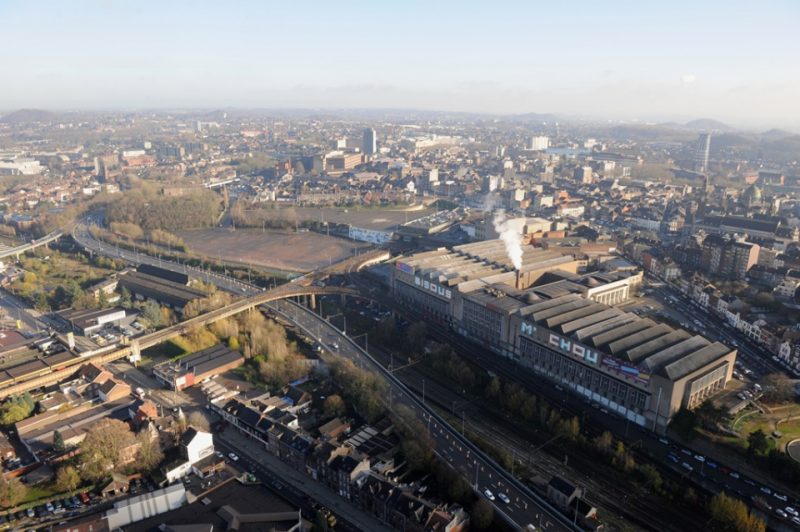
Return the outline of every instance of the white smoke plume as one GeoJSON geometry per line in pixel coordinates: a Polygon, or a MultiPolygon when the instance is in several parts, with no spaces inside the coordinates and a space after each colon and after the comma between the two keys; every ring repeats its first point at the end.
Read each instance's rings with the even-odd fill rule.
{"type": "Polygon", "coordinates": [[[500,209],[495,214],[493,220],[493,225],[495,230],[499,235],[505,246],[507,254],[513,265],[516,270],[520,270],[522,266],[522,258],[523,252],[522,247],[521,236],[517,228],[512,225],[506,217],[504,210],[500,209]]]}

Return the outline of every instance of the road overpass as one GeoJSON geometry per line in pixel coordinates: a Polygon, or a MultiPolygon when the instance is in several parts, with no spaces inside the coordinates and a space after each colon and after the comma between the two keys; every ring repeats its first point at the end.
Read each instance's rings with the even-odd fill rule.
{"type": "Polygon", "coordinates": [[[141,351],[167,341],[198,327],[203,327],[214,322],[255,308],[269,302],[288,298],[305,297],[312,298],[323,295],[359,296],[360,294],[356,289],[344,287],[326,287],[290,283],[271,290],[264,291],[238,300],[226,306],[151,333],[132,339],[129,344],[107,353],[80,358],[68,367],[45,374],[38,373],[32,378],[21,376],[11,385],[0,389],[0,399],[52,384],[68,378],[82,365],[88,363],[103,364],[133,355],[139,355],[141,351]]]}
{"type": "Polygon", "coordinates": [[[0,254],[0,259],[14,256],[17,260],[23,254],[29,251],[31,251],[40,246],[47,245],[61,238],[65,234],[60,230],[56,230],[41,238],[32,240],[25,244],[4,250],[0,254]]]}

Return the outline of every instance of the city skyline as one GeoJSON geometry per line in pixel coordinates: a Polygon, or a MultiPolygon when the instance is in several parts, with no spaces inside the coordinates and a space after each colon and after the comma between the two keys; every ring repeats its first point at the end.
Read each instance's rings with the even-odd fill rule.
{"type": "Polygon", "coordinates": [[[791,104],[800,84],[793,61],[799,46],[792,25],[800,10],[790,2],[774,1],[766,5],[706,3],[700,7],[686,3],[643,7],[627,1],[599,6],[581,2],[559,7],[542,3],[495,7],[447,3],[400,8],[353,2],[339,8],[311,2],[300,6],[246,2],[224,7],[208,4],[171,3],[163,6],[148,2],[131,5],[88,1],[65,4],[9,2],[0,11],[8,26],[7,40],[22,44],[3,62],[11,81],[0,89],[2,108],[91,109],[192,108],[306,108],[407,109],[505,114],[539,112],[597,120],[682,121],[708,117],[742,127],[800,129],[800,112],[791,104]]]}

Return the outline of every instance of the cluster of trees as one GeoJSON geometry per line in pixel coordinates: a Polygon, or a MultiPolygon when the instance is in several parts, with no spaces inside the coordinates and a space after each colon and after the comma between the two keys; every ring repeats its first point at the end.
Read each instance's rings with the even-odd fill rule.
{"type": "Polygon", "coordinates": [[[232,302],[232,298],[231,294],[227,292],[217,291],[205,297],[193,300],[186,304],[184,308],[184,317],[188,319],[223,307],[228,305],[232,302]]]}
{"type": "Polygon", "coordinates": [[[763,455],[769,451],[769,442],[767,436],[762,429],[757,429],[749,434],[748,438],[747,453],[753,455],[763,455]]]}
{"type": "Polygon", "coordinates": [[[765,522],[758,518],[754,513],[750,511],[745,503],[735,498],[729,497],[723,491],[713,497],[709,503],[708,509],[711,519],[710,528],[713,530],[721,530],[735,532],[765,532],[766,528],[765,522]]]}
{"type": "Polygon", "coordinates": [[[327,418],[332,418],[341,416],[346,413],[346,404],[340,395],[336,394],[332,394],[325,399],[323,403],[323,415],[327,418]]]}
{"type": "Polygon", "coordinates": [[[244,175],[260,173],[275,167],[277,161],[273,158],[263,153],[256,153],[243,159],[239,159],[232,161],[232,164],[237,167],[237,172],[244,175]]]}
{"type": "Polygon", "coordinates": [[[36,407],[36,403],[29,393],[10,397],[0,405],[0,424],[7,426],[11,425],[28,417],[34,413],[36,407]]]}
{"type": "Polygon", "coordinates": [[[11,285],[11,290],[19,296],[31,302],[37,310],[45,311],[49,309],[76,308],[100,308],[107,305],[107,300],[98,299],[85,291],[84,287],[91,285],[103,278],[106,272],[98,271],[93,266],[107,270],[120,270],[120,263],[109,259],[89,258],[81,254],[67,256],[56,251],[49,253],[49,257],[46,261],[38,253],[34,256],[23,258],[21,266],[25,271],[24,275],[11,285]],[[80,266],[84,264],[88,267],[80,266]]]}
{"type": "Polygon", "coordinates": [[[4,224],[0,224],[0,236],[8,237],[13,239],[17,236],[14,227],[4,224]]]}
{"type": "Polygon", "coordinates": [[[109,225],[109,230],[115,234],[128,238],[130,240],[139,240],[144,238],[144,231],[140,226],[134,223],[126,222],[111,222],[109,225]]]}
{"type": "Polygon", "coordinates": [[[196,190],[181,196],[164,196],[153,192],[145,187],[127,192],[106,205],[106,218],[109,224],[118,223],[134,224],[145,231],[152,231],[156,229],[171,231],[186,229],[209,227],[214,225],[221,210],[221,199],[219,195],[209,190],[196,190]]]}
{"type": "MultiPolygon", "coordinates": [[[[96,430],[89,432],[81,444],[76,471],[80,479],[87,481],[97,481],[107,477],[111,472],[126,469],[138,471],[150,471],[163,460],[163,454],[157,438],[151,438],[150,432],[144,431],[138,434],[134,434],[126,423],[113,419],[108,419],[96,430]],[[135,448],[135,458],[131,460],[131,448],[135,448]]],[[[72,471],[61,475],[73,477],[72,471]]],[[[61,469],[74,466],[66,465],[61,469]]]]}
{"type": "Polygon", "coordinates": [[[275,322],[266,318],[259,312],[242,313],[238,318],[238,324],[234,326],[230,321],[215,326],[215,330],[222,333],[219,337],[224,338],[226,334],[231,334],[228,338],[230,348],[240,348],[247,359],[250,367],[254,370],[258,379],[274,387],[282,386],[301,377],[307,373],[308,369],[304,362],[304,358],[299,352],[296,344],[289,341],[284,328],[275,322]],[[237,337],[230,333],[240,331],[237,337]]]}
{"type": "MultiPolygon", "coordinates": [[[[371,341],[388,349],[410,357],[417,357],[423,354],[427,340],[428,331],[426,322],[415,322],[411,324],[404,331],[398,330],[394,318],[387,318],[378,323],[370,337],[371,341]]],[[[445,350],[438,354],[448,354],[445,350]]],[[[433,351],[442,350],[441,346],[433,351]]]]}
{"type": "Polygon", "coordinates": [[[782,373],[774,373],[766,375],[762,378],[760,383],[763,391],[762,401],[772,404],[779,404],[788,402],[794,399],[795,395],[795,386],[793,382],[789,377],[782,373]]]}
{"type": "Polygon", "coordinates": [[[109,236],[121,237],[130,242],[142,242],[146,240],[154,244],[172,248],[179,251],[186,252],[188,248],[183,239],[176,235],[164,229],[156,228],[146,232],[142,227],[135,223],[114,221],[109,224],[110,233],[97,228],[93,228],[93,236],[108,239],[109,236]]]}
{"type": "Polygon", "coordinates": [[[432,368],[437,372],[446,376],[464,390],[472,390],[476,385],[476,377],[475,373],[470,366],[464,363],[451,346],[440,344],[438,347],[432,350],[429,357],[432,368]]]}
{"type": "Polygon", "coordinates": [[[462,475],[433,454],[434,447],[426,426],[406,407],[400,404],[391,415],[393,423],[401,440],[401,450],[404,458],[411,469],[421,474],[430,474],[433,478],[433,485],[439,497],[445,500],[459,504],[465,507],[470,507],[470,530],[486,530],[492,525],[494,518],[494,511],[492,505],[482,497],[476,498],[470,485],[462,475]]]}
{"type": "MultiPolygon", "coordinates": [[[[622,442],[614,439],[609,431],[589,440],[582,432],[580,420],[574,417],[563,417],[561,412],[536,396],[527,392],[523,386],[514,382],[504,382],[498,377],[488,378],[485,372],[476,372],[475,385],[471,391],[483,394],[501,409],[514,415],[552,435],[558,437],[561,445],[576,448],[581,456],[588,453],[617,470],[628,479],[646,487],[651,492],[660,493],[680,503],[697,504],[697,496],[695,492],[678,484],[665,481],[656,468],[649,464],[637,464],[633,454],[622,442]]],[[[436,370],[461,386],[462,372],[457,367],[470,365],[452,349],[440,347],[432,350],[429,360],[436,370]]],[[[512,455],[467,430],[468,437],[508,470],[512,465],[512,455]]],[[[710,416],[712,408],[706,407],[710,416]]]]}
{"type": "Polygon", "coordinates": [[[708,430],[715,431],[719,431],[719,425],[729,421],[729,413],[727,409],[721,406],[717,407],[710,399],[703,402],[700,406],[693,410],[683,408],[674,415],[670,423],[670,428],[685,439],[691,440],[697,436],[697,429],[702,427],[708,430]]]}
{"type": "Polygon", "coordinates": [[[5,475],[0,475],[0,507],[5,508],[10,508],[15,506],[23,500],[27,494],[27,486],[16,477],[9,477],[5,475]]]}
{"type": "Polygon", "coordinates": [[[299,222],[299,218],[296,211],[290,207],[285,208],[277,207],[266,207],[255,204],[248,204],[241,200],[237,200],[230,210],[230,216],[233,223],[236,227],[269,228],[276,229],[287,229],[296,227],[299,222]]]}
{"type": "MultiPolygon", "coordinates": [[[[169,310],[149,298],[138,306],[141,313],[138,321],[147,329],[156,329],[163,326],[169,325],[172,320],[172,316],[169,310]]],[[[121,305],[125,308],[131,308],[137,306],[131,301],[128,307],[126,306],[130,300],[130,293],[126,294],[124,289],[120,301],[121,305]]]]}
{"type": "Polygon", "coordinates": [[[161,229],[153,229],[149,235],[149,240],[155,244],[178,250],[184,252],[188,252],[188,247],[182,238],[168,231],[161,229]]]}
{"type": "Polygon", "coordinates": [[[385,408],[381,400],[387,396],[387,385],[381,378],[374,374],[358,368],[349,360],[336,360],[330,366],[330,377],[333,383],[341,388],[344,399],[351,404],[358,415],[370,424],[385,414],[385,408]]]}

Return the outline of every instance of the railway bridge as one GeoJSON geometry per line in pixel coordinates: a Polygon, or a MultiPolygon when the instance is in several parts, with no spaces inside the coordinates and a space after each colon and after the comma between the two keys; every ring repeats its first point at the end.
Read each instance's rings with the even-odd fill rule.
{"type": "Polygon", "coordinates": [[[359,292],[355,288],[331,286],[322,287],[306,284],[309,280],[303,277],[302,282],[290,283],[240,299],[226,306],[189,319],[157,331],[132,339],[128,345],[124,345],[112,351],[83,357],[75,357],[56,366],[43,366],[32,373],[6,378],[5,384],[0,384],[0,399],[52,384],[68,378],[82,365],[88,363],[104,364],[112,361],[131,356],[136,356],[143,350],[162,343],[198,327],[202,327],[217,321],[243,312],[250,311],[266,303],[282,299],[307,297],[312,305],[316,296],[327,295],[358,296],[359,292]]]}

